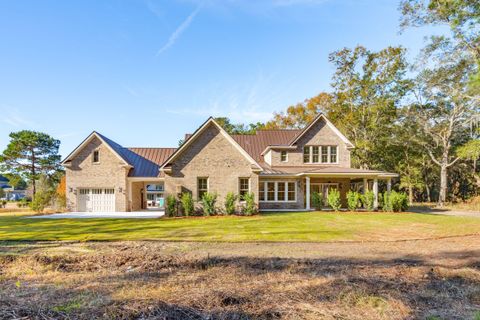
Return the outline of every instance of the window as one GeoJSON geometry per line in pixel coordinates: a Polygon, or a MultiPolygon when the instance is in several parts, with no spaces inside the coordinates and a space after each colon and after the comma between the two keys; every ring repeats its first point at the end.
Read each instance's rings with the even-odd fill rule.
{"type": "Polygon", "coordinates": [[[99,150],[95,150],[94,152],[93,150],[93,163],[98,163],[99,161],[99,150]]]}
{"type": "Polygon", "coordinates": [[[321,147],[322,153],[321,159],[322,163],[327,163],[328,161],[328,146],[323,146],[321,147]]]}
{"type": "Polygon", "coordinates": [[[204,194],[208,192],[208,178],[201,177],[203,178],[198,178],[197,183],[197,193],[199,201],[201,199],[202,199],[204,194]]]}
{"type": "Polygon", "coordinates": [[[314,163],[318,163],[319,161],[319,147],[317,146],[312,146],[312,162],[314,163]]]}
{"type": "Polygon", "coordinates": [[[295,197],[296,192],[295,183],[293,182],[288,182],[287,187],[288,192],[288,196],[287,201],[295,201],[296,195],[295,197]]]}
{"type": "Polygon", "coordinates": [[[304,163],[337,163],[338,159],[338,146],[304,146],[304,163]]]}
{"type": "Polygon", "coordinates": [[[330,146],[330,163],[336,163],[337,161],[337,147],[335,146],[330,146]]]}
{"type": "Polygon", "coordinates": [[[283,162],[287,162],[288,160],[288,158],[287,151],[281,151],[280,158],[282,163],[283,162]]]}
{"type": "Polygon", "coordinates": [[[267,182],[267,201],[275,201],[275,182],[267,182]]]}
{"type": "Polygon", "coordinates": [[[285,184],[283,183],[278,183],[277,188],[277,201],[285,201],[285,184]]]}
{"type": "Polygon", "coordinates": [[[239,190],[240,200],[243,200],[243,198],[250,190],[250,179],[248,178],[239,178],[239,190]]]}
{"type": "Polygon", "coordinates": [[[304,149],[304,163],[310,163],[310,146],[305,146],[304,149]]]}
{"type": "Polygon", "coordinates": [[[259,182],[259,200],[263,202],[296,202],[296,182],[274,181],[269,181],[267,182],[259,182]]]}

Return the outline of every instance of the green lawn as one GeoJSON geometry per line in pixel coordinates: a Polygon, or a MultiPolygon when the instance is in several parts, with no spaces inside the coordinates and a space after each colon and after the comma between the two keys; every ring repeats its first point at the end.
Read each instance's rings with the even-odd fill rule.
{"type": "Polygon", "coordinates": [[[336,213],[314,212],[298,212],[296,213],[275,213],[249,217],[223,217],[160,219],[33,219],[23,216],[0,216],[0,240],[74,240],[78,241],[101,240],[174,240],[203,241],[312,241],[319,242],[328,241],[424,239],[428,238],[463,235],[480,233],[480,219],[471,217],[460,217],[407,213],[390,214],[386,213],[336,213]]]}

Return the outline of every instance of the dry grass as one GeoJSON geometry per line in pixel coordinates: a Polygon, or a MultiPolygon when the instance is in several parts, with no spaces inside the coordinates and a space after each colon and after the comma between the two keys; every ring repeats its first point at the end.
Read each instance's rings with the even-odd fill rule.
{"type": "Polygon", "coordinates": [[[313,243],[309,244],[281,243],[179,243],[145,242],[83,243],[46,242],[26,243],[0,243],[0,310],[0,319],[20,318],[31,319],[90,319],[94,318],[147,319],[422,319],[429,317],[443,319],[473,319],[480,309],[480,235],[439,240],[411,241],[384,243],[313,243]]]}

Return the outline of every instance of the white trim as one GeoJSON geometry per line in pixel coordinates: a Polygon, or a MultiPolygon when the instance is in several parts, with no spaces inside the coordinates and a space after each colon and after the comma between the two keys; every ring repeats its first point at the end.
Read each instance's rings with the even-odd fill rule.
{"type": "Polygon", "coordinates": [[[258,170],[262,170],[261,166],[232,138],[211,116],[203,125],[199,127],[193,135],[188,138],[186,142],[181,145],[181,147],[176,150],[162,165],[159,170],[163,170],[165,166],[172,162],[174,160],[183,152],[185,148],[192,144],[192,143],[210,124],[214,124],[219,130],[222,135],[253,165],[257,166],[258,170]]]}
{"type": "Polygon", "coordinates": [[[139,182],[148,182],[150,181],[155,182],[160,181],[164,181],[164,178],[162,177],[127,177],[127,180],[139,182]]]}
{"type": "Polygon", "coordinates": [[[268,151],[273,150],[296,150],[297,148],[296,146],[286,145],[282,146],[278,145],[278,146],[273,145],[269,145],[263,150],[261,154],[262,156],[268,152],[268,151]]]}
{"type": "Polygon", "coordinates": [[[305,160],[304,155],[305,157],[305,148],[309,148],[309,162],[303,162],[303,164],[308,165],[322,165],[329,164],[334,165],[339,164],[339,146],[330,144],[328,145],[305,145],[302,151],[303,151],[302,156],[303,161],[305,160]],[[314,146],[318,148],[318,162],[313,162],[313,150],[314,146]],[[322,149],[323,147],[327,147],[327,162],[323,162],[322,159],[322,149]],[[333,147],[336,149],[336,162],[330,162],[331,158],[331,151],[333,147]]]}
{"type": "Polygon", "coordinates": [[[114,154],[128,167],[133,167],[111,147],[97,132],[93,131],[87,138],[68,155],[61,163],[61,165],[65,165],[65,161],[66,162],[70,160],[76,155],[95,137],[97,138],[114,154]]]}
{"type": "Polygon", "coordinates": [[[341,133],[328,119],[323,113],[322,113],[318,115],[316,119],[315,119],[305,128],[302,131],[290,144],[291,145],[292,145],[298,141],[305,133],[309,131],[309,130],[318,120],[323,119],[324,119],[326,123],[333,132],[339,136],[341,140],[345,143],[346,143],[348,148],[354,148],[354,145],[350,142],[346,136],[341,133]]]}
{"type": "Polygon", "coordinates": [[[289,153],[285,150],[281,150],[280,153],[280,162],[283,163],[288,163],[289,153]],[[282,159],[282,153],[285,152],[286,158],[284,162],[282,159]]]}

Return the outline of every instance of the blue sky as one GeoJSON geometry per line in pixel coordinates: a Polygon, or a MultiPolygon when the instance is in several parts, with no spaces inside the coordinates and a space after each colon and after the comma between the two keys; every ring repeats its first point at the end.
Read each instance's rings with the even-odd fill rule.
{"type": "Polygon", "coordinates": [[[6,146],[9,132],[25,129],[44,131],[62,140],[61,153],[65,156],[92,131],[96,130],[125,146],[175,147],[184,133],[191,132],[209,116],[228,116],[235,122],[253,122],[269,120],[272,113],[328,89],[333,69],[328,60],[328,54],[332,51],[361,44],[373,50],[381,49],[389,45],[404,45],[412,58],[417,54],[427,30],[415,29],[399,34],[399,16],[397,0],[127,0],[87,0],[69,1],[47,0],[0,0],[0,150],[6,146]]]}

